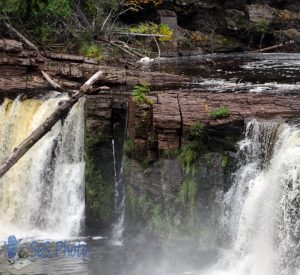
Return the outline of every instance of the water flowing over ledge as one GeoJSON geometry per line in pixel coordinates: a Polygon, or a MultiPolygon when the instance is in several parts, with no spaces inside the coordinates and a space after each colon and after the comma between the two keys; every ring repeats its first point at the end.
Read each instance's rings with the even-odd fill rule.
{"type": "Polygon", "coordinates": [[[223,223],[222,221],[223,233],[222,237],[223,249],[221,258],[215,266],[206,271],[199,274],[230,275],[265,275],[282,274],[286,275],[299,274],[300,269],[298,248],[299,242],[299,216],[300,164],[300,128],[277,122],[260,122],[253,120],[247,124],[246,136],[239,144],[239,164],[240,168],[235,172],[234,181],[230,190],[225,194],[223,223]]]}
{"type": "MultiPolygon", "coordinates": [[[[14,234],[21,238],[33,237],[38,238],[56,239],[76,237],[80,232],[84,216],[85,205],[84,200],[84,100],[80,100],[72,109],[65,119],[55,125],[52,130],[33,147],[0,181],[0,219],[2,226],[0,232],[2,237],[14,234]]],[[[29,134],[45,120],[57,107],[60,101],[65,100],[67,96],[58,96],[53,94],[41,100],[33,99],[21,100],[17,98],[13,101],[6,99],[0,107],[0,145],[1,149],[0,159],[4,158],[29,134]]]]}

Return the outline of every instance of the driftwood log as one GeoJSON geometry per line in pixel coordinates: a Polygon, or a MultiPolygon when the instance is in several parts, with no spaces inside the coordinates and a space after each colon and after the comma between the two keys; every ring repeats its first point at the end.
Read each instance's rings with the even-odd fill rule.
{"type": "Polygon", "coordinates": [[[51,130],[54,125],[61,119],[63,115],[67,113],[75,103],[89,91],[94,83],[103,75],[103,71],[98,71],[82,86],[78,92],[73,95],[70,99],[66,101],[54,112],[34,131],[17,147],[16,147],[11,155],[0,164],[0,178],[29,150],[38,141],[47,133],[51,130]]]}

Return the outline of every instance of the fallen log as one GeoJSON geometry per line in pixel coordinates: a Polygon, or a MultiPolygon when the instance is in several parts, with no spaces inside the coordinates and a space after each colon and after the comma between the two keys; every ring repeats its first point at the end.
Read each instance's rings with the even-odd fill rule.
{"type": "Polygon", "coordinates": [[[294,41],[289,41],[285,43],[280,43],[272,46],[261,49],[259,49],[251,52],[255,53],[260,52],[264,52],[272,50],[281,48],[281,47],[294,44],[294,41]]]}
{"type": "Polygon", "coordinates": [[[56,123],[61,119],[63,115],[67,113],[75,103],[89,91],[94,83],[103,75],[103,71],[99,71],[93,75],[86,83],[81,86],[80,90],[76,93],[68,100],[58,107],[58,109],[54,112],[34,131],[17,147],[14,149],[13,153],[0,164],[0,178],[12,167],[16,164],[18,160],[28,152],[30,148],[32,148],[36,142],[40,140],[45,134],[49,132],[56,123]]]}
{"type": "Polygon", "coordinates": [[[58,89],[60,90],[62,89],[60,85],[58,84],[53,80],[51,78],[47,73],[42,70],[41,72],[44,77],[54,89],[58,89]]]}

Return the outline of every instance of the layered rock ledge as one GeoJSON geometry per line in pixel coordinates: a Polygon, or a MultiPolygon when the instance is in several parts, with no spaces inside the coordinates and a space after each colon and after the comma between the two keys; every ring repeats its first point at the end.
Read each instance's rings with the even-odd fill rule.
{"type": "Polygon", "coordinates": [[[275,94],[269,95],[257,94],[221,93],[201,92],[176,91],[172,92],[163,92],[154,94],[150,97],[154,105],[137,105],[134,100],[130,100],[129,109],[129,136],[134,139],[136,144],[144,144],[148,148],[157,142],[157,151],[161,153],[167,149],[180,149],[181,145],[188,142],[191,128],[196,125],[200,125],[208,131],[214,129],[226,135],[234,134],[235,129],[241,128],[240,126],[244,124],[244,120],[253,118],[270,119],[285,119],[299,117],[300,113],[300,96],[283,96],[275,94]],[[212,116],[212,112],[226,106],[230,112],[227,117],[216,119],[212,116]]]}
{"type": "Polygon", "coordinates": [[[55,82],[65,89],[77,89],[88,79],[95,73],[101,69],[104,73],[103,78],[95,84],[95,88],[99,87],[104,84],[117,86],[124,85],[132,86],[144,82],[150,83],[153,87],[172,86],[176,85],[188,79],[186,77],[172,74],[145,71],[141,70],[137,64],[127,63],[108,65],[108,62],[103,61],[93,58],[89,58],[67,54],[59,54],[51,52],[36,52],[27,50],[20,42],[8,39],[0,39],[0,91],[7,93],[26,91],[33,90],[52,89],[51,85],[42,77],[41,70],[50,75],[55,82]]]}

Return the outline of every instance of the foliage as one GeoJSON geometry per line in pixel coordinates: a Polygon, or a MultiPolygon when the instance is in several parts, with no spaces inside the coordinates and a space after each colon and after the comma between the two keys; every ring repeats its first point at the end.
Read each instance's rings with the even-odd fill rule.
{"type": "Polygon", "coordinates": [[[0,3],[0,13],[3,14],[8,14],[19,13],[17,12],[21,11],[21,7],[20,7],[22,3],[18,0],[2,0],[0,3]]]}
{"type": "Polygon", "coordinates": [[[222,168],[226,168],[229,163],[229,157],[227,155],[223,155],[222,157],[221,166],[222,168]]]}
{"type": "Polygon", "coordinates": [[[97,169],[94,161],[92,157],[94,149],[105,140],[100,133],[97,137],[87,137],[86,142],[85,170],[86,192],[86,198],[87,210],[92,212],[95,217],[103,222],[106,222],[110,220],[112,216],[112,209],[111,202],[113,194],[113,190],[112,185],[104,180],[99,169],[97,169]]]}
{"type": "Polygon", "coordinates": [[[255,28],[257,32],[264,33],[268,32],[270,28],[270,21],[265,19],[263,19],[255,23],[255,28]]]}
{"type": "Polygon", "coordinates": [[[186,205],[188,202],[190,211],[193,211],[194,205],[195,207],[196,195],[197,195],[198,187],[196,182],[193,178],[189,178],[184,180],[179,193],[179,199],[182,204],[185,205],[186,205]]]}
{"type": "Polygon", "coordinates": [[[206,153],[204,157],[205,157],[206,162],[210,165],[212,165],[214,161],[214,154],[211,152],[207,152],[209,153],[206,153]]]}
{"type": "Polygon", "coordinates": [[[164,150],[163,153],[163,157],[170,159],[176,158],[179,154],[179,150],[174,148],[168,148],[164,150]]]}
{"type": "Polygon", "coordinates": [[[150,105],[154,103],[146,97],[150,92],[150,84],[146,82],[143,82],[143,83],[136,85],[133,90],[133,95],[134,101],[138,104],[148,104],[150,105]]]}
{"type": "Polygon", "coordinates": [[[164,222],[164,215],[162,205],[158,202],[154,201],[149,195],[145,194],[140,194],[134,191],[133,188],[128,186],[127,188],[126,197],[127,195],[126,204],[127,209],[129,212],[131,217],[136,220],[136,224],[140,220],[149,225],[151,229],[155,232],[164,233],[166,224],[164,222]]]}
{"type": "Polygon", "coordinates": [[[0,12],[5,14],[14,15],[19,15],[23,17],[28,20],[37,19],[35,18],[45,19],[44,16],[62,17],[66,17],[71,15],[72,9],[72,0],[33,0],[29,1],[7,0],[2,0],[0,6],[0,12]]]}
{"type": "Polygon", "coordinates": [[[204,125],[202,123],[198,123],[196,124],[191,126],[189,130],[189,136],[193,139],[199,138],[203,138],[205,135],[204,129],[204,125]]]}
{"type": "Polygon", "coordinates": [[[193,164],[198,157],[201,150],[201,147],[199,142],[195,140],[193,141],[192,141],[188,144],[183,146],[180,156],[183,164],[185,168],[187,173],[189,173],[193,164]]]}
{"type": "Polygon", "coordinates": [[[215,119],[220,119],[229,117],[230,113],[230,110],[228,106],[223,106],[221,107],[216,109],[210,112],[210,116],[215,119]]]}
{"type": "Polygon", "coordinates": [[[131,10],[135,11],[139,11],[140,10],[142,5],[155,5],[153,6],[157,7],[162,4],[163,0],[125,0],[125,5],[129,6],[131,10]]]}
{"type": "Polygon", "coordinates": [[[98,133],[100,134],[89,136],[87,136],[86,139],[85,144],[86,142],[86,148],[87,154],[92,155],[93,151],[97,148],[96,147],[102,144],[106,141],[106,139],[103,135],[102,133],[98,133]]]}
{"type": "Polygon", "coordinates": [[[142,23],[136,26],[131,27],[130,30],[133,33],[152,34],[165,35],[165,37],[161,37],[160,36],[159,41],[164,42],[169,41],[173,39],[173,31],[168,25],[164,24],[157,24],[149,22],[147,23],[142,23]]]}
{"type": "Polygon", "coordinates": [[[80,54],[87,57],[101,59],[103,56],[103,49],[96,45],[97,44],[91,43],[85,43],[81,46],[80,50],[80,54]]]}
{"type": "Polygon", "coordinates": [[[133,158],[134,156],[135,148],[135,144],[133,139],[129,138],[125,141],[123,148],[124,153],[130,158],[133,158]]]}

